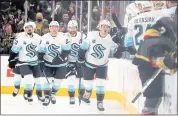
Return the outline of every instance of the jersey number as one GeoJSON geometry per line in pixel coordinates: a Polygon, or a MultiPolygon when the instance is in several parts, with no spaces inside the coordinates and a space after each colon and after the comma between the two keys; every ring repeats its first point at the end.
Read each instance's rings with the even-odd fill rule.
{"type": "MultiPolygon", "coordinates": [[[[144,33],[143,26],[138,24],[139,25],[135,25],[134,28],[136,31],[138,28],[138,31],[136,35],[135,34],[135,39],[136,45],[140,45],[141,41],[144,41],[142,40],[139,41],[138,38],[144,33]]],[[[148,24],[146,28],[146,30],[150,28],[151,26],[151,24],[148,24]]],[[[142,39],[142,38],[141,37],[141,39],[142,39]]]]}

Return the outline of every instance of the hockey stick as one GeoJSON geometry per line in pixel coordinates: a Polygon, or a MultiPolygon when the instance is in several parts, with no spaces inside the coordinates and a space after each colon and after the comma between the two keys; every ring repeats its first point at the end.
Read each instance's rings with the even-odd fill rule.
{"type": "MultiPolygon", "coordinates": [[[[79,67],[81,68],[77,70],[79,70],[79,74],[77,74],[79,78],[79,85],[78,89],[79,97],[78,96],[79,102],[79,107],[81,103],[81,95],[80,91],[81,87],[81,79],[83,76],[83,69],[82,71],[83,67],[79,67]]],[[[81,32],[81,41],[83,38],[83,32],[81,32]]]]}
{"type": "Polygon", "coordinates": [[[81,95],[80,91],[81,87],[81,79],[83,76],[83,69],[82,71],[83,67],[82,66],[79,70],[78,68],[79,72],[78,76],[79,78],[79,85],[78,89],[79,97],[78,96],[79,100],[79,107],[81,103],[81,95]]]}
{"type": "Polygon", "coordinates": [[[122,29],[122,26],[119,21],[115,13],[113,13],[112,16],[112,18],[118,29],[122,29]]]}
{"type": "Polygon", "coordinates": [[[147,83],[146,83],[142,89],[135,97],[132,101],[132,103],[136,103],[135,102],[143,93],[150,85],[158,76],[158,74],[161,74],[159,73],[163,70],[162,69],[158,69],[153,75],[151,78],[152,79],[149,79],[147,83]]]}

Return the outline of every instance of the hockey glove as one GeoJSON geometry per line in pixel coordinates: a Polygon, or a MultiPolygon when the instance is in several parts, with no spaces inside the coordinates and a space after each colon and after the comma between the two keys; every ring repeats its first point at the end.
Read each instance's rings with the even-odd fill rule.
{"type": "Polygon", "coordinates": [[[124,28],[120,30],[113,36],[112,35],[112,40],[116,43],[118,44],[123,45],[123,43],[124,37],[126,33],[126,29],[124,28]]]}
{"type": "Polygon", "coordinates": [[[14,68],[15,68],[16,63],[17,65],[18,59],[18,54],[11,51],[10,50],[10,55],[8,60],[9,64],[9,67],[13,69],[14,68]]]}
{"type": "Polygon", "coordinates": [[[123,50],[123,49],[119,47],[118,47],[116,52],[113,54],[115,58],[119,58],[117,59],[121,58],[123,53],[122,54],[123,50]]]}
{"type": "Polygon", "coordinates": [[[68,51],[64,50],[63,50],[61,54],[57,56],[53,59],[52,64],[56,65],[66,63],[68,59],[68,54],[69,56],[70,51],[66,50],[68,51]]]}
{"type": "Polygon", "coordinates": [[[44,63],[45,65],[43,58],[43,56],[46,54],[44,53],[38,53],[38,57],[40,68],[41,71],[44,71],[44,63]]]}
{"type": "Polygon", "coordinates": [[[177,60],[175,53],[174,51],[173,53],[169,53],[171,54],[164,56],[166,57],[158,57],[155,62],[158,67],[162,69],[166,69],[165,70],[167,69],[170,70],[170,73],[173,74],[176,72],[177,60]]]}
{"type": "Polygon", "coordinates": [[[128,47],[126,49],[127,53],[128,51],[131,55],[135,55],[136,53],[136,48],[132,46],[128,47]]]}

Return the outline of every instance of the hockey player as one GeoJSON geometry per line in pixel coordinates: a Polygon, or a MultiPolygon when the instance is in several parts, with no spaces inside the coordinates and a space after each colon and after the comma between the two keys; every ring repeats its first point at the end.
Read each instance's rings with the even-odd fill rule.
{"type": "Polygon", "coordinates": [[[44,68],[44,72],[46,77],[46,79],[44,83],[44,87],[45,101],[43,104],[45,106],[49,105],[50,101],[51,101],[52,105],[56,103],[55,95],[60,88],[62,80],[64,79],[67,71],[66,64],[67,66],[68,54],[70,53],[70,49],[71,49],[69,37],[66,34],[59,32],[58,33],[59,25],[57,21],[51,21],[49,25],[49,28],[50,32],[42,36],[42,41],[41,43],[38,51],[42,53],[44,53],[43,59],[45,64],[44,68]],[[51,84],[52,86],[52,91],[51,88],[51,84]],[[52,81],[53,79],[53,83],[52,81]]]}
{"type": "MultiPolygon", "coordinates": [[[[82,77],[83,76],[81,75],[79,75],[79,70],[81,70],[80,67],[76,67],[78,66],[77,63],[78,53],[80,46],[80,45],[82,42],[86,37],[86,35],[80,32],[78,32],[78,24],[76,20],[70,20],[68,23],[68,32],[70,36],[71,44],[71,51],[68,58],[68,68],[67,72],[68,86],[68,92],[70,99],[70,104],[75,104],[75,97],[74,99],[75,93],[76,80],[78,83],[79,81],[78,79],[82,77]],[[78,76],[82,76],[80,77],[78,76]]],[[[80,96],[83,96],[84,92],[84,89],[83,80],[81,80],[81,84],[79,89],[80,93],[79,91],[80,96]]]]}
{"type": "MultiPolygon", "coordinates": [[[[155,30],[149,28],[156,23],[157,20],[164,16],[171,16],[166,12],[162,12],[165,11],[167,10],[157,10],[150,12],[141,14],[133,19],[132,20],[129,25],[128,30],[128,34],[127,32],[125,40],[126,44],[125,45],[130,48],[134,45],[135,45],[137,50],[141,42],[137,41],[139,37],[141,41],[145,40],[142,38],[147,38],[157,36],[160,34],[155,31],[155,30]],[[153,21],[149,22],[145,19],[148,19],[150,16],[150,19],[154,19],[153,21]],[[134,30],[138,28],[140,30],[137,32],[134,30]],[[145,30],[146,32],[144,36],[144,34],[145,30]],[[148,26],[147,27],[147,28],[144,27],[148,26]]],[[[143,113],[147,112],[147,110],[156,114],[157,113],[157,109],[160,103],[163,93],[162,88],[163,90],[163,83],[162,85],[163,79],[158,77],[154,82],[147,90],[144,94],[144,97],[146,97],[145,104],[145,108],[143,109],[143,113]]],[[[140,78],[142,83],[142,85],[150,78],[155,71],[157,69],[148,66],[148,67],[139,66],[138,69],[140,74],[140,78]]],[[[148,1],[140,2],[140,5],[141,3],[144,9],[144,4],[148,1]]],[[[140,56],[136,55],[137,58],[140,56]]],[[[140,58],[142,57],[141,55],[140,58]]],[[[134,48],[133,46],[132,48],[134,48]]],[[[135,64],[137,64],[136,62],[135,64]]],[[[160,74],[159,76],[161,76],[160,74]]],[[[137,2],[138,4],[138,1],[137,2]]],[[[157,54],[158,56],[158,53],[157,54]]]]}
{"type": "Polygon", "coordinates": [[[41,40],[41,37],[38,35],[34,33],[34,30],[35,26],[34,22],[29,22],[24,24],[24,28],[25,32],[19,33],[16,39],[14,40],[13,45],[10,52],[10,57],[13,56],[19,56],[18,61],[18,65],[20,74],[23,76],[24,76],[24,98],[30,102],[32,102],[33,101],[32,96],[32,90],[34,83],[34,79],[35,77],[36,89],[36,93],[40,101],[41,100],[43,99],[42,94],[41,77],[40,67],[38,65],[38,60],[37,51],[36,51],[39,44],[41,40]]]}
{"type": "MultiPolygon", "coordinates": [[[[103,103],[104,97],[104,92],[105,80],[107,76],[108,64],[109,59],[108,59],[110,51],[111,49],[112,53],[119,52],[121,52],[117,49],[118,45],[117,44],[113,42],[111,36],[108,34],[110,29],[110,22],[106,20],[102,20],[99,24],[99,27],[100,31],[97,31],[89,32],[86,39],[83,41],[81,45],[80,45],[78,62],[79,62],[81,66],[83,62],[84,64],[83,63],[84,73],[84,84],[86,92],[82,100],[87,103],[90,103],[90,100],[89,100],[92,93],[93,83],[94,75],[96,75],[96,90],[97,102],[97,106],[98,110],[103,111],[104,111],[103,103]]],[[[122,55],[122,53],[120,53],[120,58],[122,55]]]]}
{"type": "MultiPolygon", "coordinates": [[[[135,57],[132,63],[138,66],[140,76],[142,84],[143,85],[156,71],[160,68],[164,70],[169,70],[172,72],[170,73],[175,73],[177,64],[177,36],[177,16],[173,17],[175,18],[167,17],[163,17],[158,20],[152,27],[145,32],[144,36],[144,40],[141,44],[135,57]]],[[[146,98],[143,110],[142,111],[143,114],[158,114],[158,109],[161,102],[161,98],[163,95],[162,87],[163,85],[162,81],[163,77],[162,78],[163,74],[160,73],[156,79],[150,85],[145,91],[143,94],[146,98]]]]}

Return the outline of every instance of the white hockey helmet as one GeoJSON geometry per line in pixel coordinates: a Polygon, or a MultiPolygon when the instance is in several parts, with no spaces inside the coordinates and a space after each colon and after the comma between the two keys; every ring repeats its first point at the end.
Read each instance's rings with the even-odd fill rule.
{"type": "Polygon", "coordinates": [[[58,26],[59,28],[59,23],[56,21],[51,21],[49,25],[49,27],[52,26],[58,26]]]}
{"type": "Polygon", "coordinates": [[[153,8],[153,5],[151,1],[135,1],[135,5],[138,7],[141,6],[141,10],[138,12],[142,12],[143,9],[148,8],[153,8]]]}
{"type": "Polygon", "coordinates": [[[129,16],[129,15],[133,17],[137,15],[138,15],[138,9],[136,7],[135,3],[132,3],[126,6],[126,12],[128,16],[129,16]]]}
{"type": "Polygon", "coordinates": [[[25,22],[23,29],[24,27],[24,31],[27,26],[32,26],[34,30],[36,28],[36,24],[33,22],[27,22],[26,24],[25,22]]]}
{"type": "Polygon", "coordinates": [[[111,27],[110,21],[106,20],[102,20],[101,22],[100,20],[99,27],[100,29],[102,25],[106,25],[110,27],[111,27]]]}
{"type": "Polygon", "coordinates": [[[68,23],[67,27],[69,28],[70,27],[77,27],[78,29],[78,24],[76,20],[70,20],[68,23]]]}

